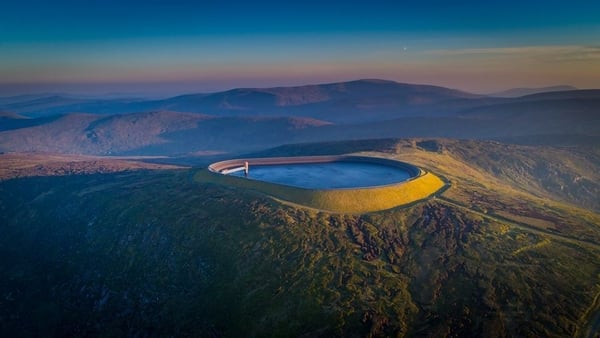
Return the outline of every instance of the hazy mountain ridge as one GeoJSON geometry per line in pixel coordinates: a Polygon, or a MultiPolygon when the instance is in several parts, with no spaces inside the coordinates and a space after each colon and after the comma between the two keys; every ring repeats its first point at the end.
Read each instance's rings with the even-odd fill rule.
{"type": "Polygon", "coordinates": [[[600,89],[581,89],[577,90],[539,93],[528,95],[514,99],[508,99],[511,100],[518,101],[541,100],[569,99],[593,99],[597,98],[600,94],[600,89]]]}
{"type": "MultiPolygon", "coordinates": [[[[102,112],[120,108],[139,112],[83,115],[78,128],[74,126],[78,114],[68,114],[69,118],[51,113],[54,108],[50,107],[42,113],[44,117],[24,119],[0,118],[0,151],[41,151],[94,154],[167,155],[210,151],[243,152],[289,143],[391,137],[443,137],[508,140],[561,145],[596,141],[600,135],[600,90],[583,90],[534,94],[513,99],[484,97],[436,86],[412,85],[380,80],[361,80],[342,83],[258,89],[236,89],[222,93],[189,95],[164,100],[127,102],[123,100],[94,103],[76,103],[85,112],[85,107],[102,112]]],[[[75,107],[67,105],[59,109],[75,107]]]]}
{"type": "Polygon", "coordinates": [[[0,151],[42,151],[91,154],[126,153],[132,155],[168,155],[202,151],[224,151],[229,152],[246,151],[295,142],[322,141],[392,137],[439,137],[514,140],[524,139],[529,143],[555,144],[560,145],[593,141],[600,137],[600,119],[596,116],[600,100],[563,100],[554,102],[542,101],[532,101],[483,107],[466,111],[456,117],[416,117],[377,122],[346,124],[334,124],[309,118],[291,117],[219,117],[188,113],[139,113],[109,116],[73,114],[58,118],[16,120],[20,124],[5,124],[4,128],[16,128],[0,132],[0,151]]]}
{"type": "Polygon", "coordinates": [[[569,145],[598,145],[600,122],[599,114],[600,100],[596,99],[576,100],[528,101],[484,106],[463,111],[456,116],[424,117],[412,117],[356,124],[326,126],[306,137],[306,141],[315,140],[328,140],[361,139],[392,137],[445,137],[450,138],[511,140],[517,142],[523,140],[530,144],[569,145]]]}
{"type": "Polygon", "coordinates": [[[479,96],[455,90],[435,86],[406,84],[380,80],[358,80],[349,82],[293,87],[259,88],[244,88],[206,95],[188,95],[157,102],[155,104],[175,110],[201,112],[214,115],[270,115],[305,116],[339,122],[348,122],[354,120],[382,119],[388,116],[414,114],[417,107],[431,105],[442,101],[463,98],[478,98],[479,96]]]}
{"type": "Polygon", "coordinates": [[[0,134],[0,148],[11,151],[36,151],[60,153],[99,154],[109,154],[113,152],[120,152],[153,143],[159,143],[163,142],[158,136],[161,132],[175,128],[194,127],[189,122],[200,121],[206,117],[197,114],[191,115],[180,113],[150,113],[110,116],[86,114],[69,114],[51,120],[47,123],[23,129],[10,130],[0,134]],[[5,144],[15,145],[9,148],[5,144]]]}
{"type": "Polygon", "coordinates": [[[540,93],[548,92],[567,91],[577,90],[578,88],[568,85],[559,85],[555,86],[544,87],[534,88],[513,88],[506,90],[489,94],[489,96],[502,97],[520,97],[533,94],[540,93]]]}
{"type": "Polygon", "coordinates": [[[217,117],[200,114],[161,111],[118,115],[69,114],[64,116],[24,120],[32,125],[0,132],[0,151],[65,153],[103,155],[113,154],[146,155],[150,154],[155,155],[190,153],[202,151],[241,149],[264,146],[272,142],[276,144],[294,139],[294,135],[308,128],[316,128],[330,124],[326,122],[308,118],[290,117],[217,117]]]}
{"type": "Polygon", "coordinates": [[[0,111],[0,119],[25,119],[26,117],[20,115],[15,113],[3,111],[0,111]]]}
{"type": "Polygon", "coordinates": [[[152,101],[137,99],[105,99],[73,97],[66,95],[54,95],[29,96],[29,95],[0,99],[0,109],[18,113],[25,116],[35,118],[60,115],[79,112],[98,114],[113,114],[128,113],[152,110],[160,110],[158,109],[153,109],[152,101]]]}
{"type": "Polygon", "coordinates": [[[30,126],[32,125],[31,121],[27,121],[28,119],[16,113],[0,111],[0,132],[4,130],[16,129],[24,127],[30,126]]]}
{"type": "MultiPolygon", "coordinates": [[[[346,82],[288,87],[260,88],[240,88],[216,93],[188,94],[160,100],[148,100],[132,98],[95,99],[60,95],[28,95],[0,98],[0,109],[32,117],[37,117],[77,112],[100,114],[118,114],[149,111],[169,110],[231,116],[246,115],[276,115],[309,116],[315,118],[340,122],[378,120],[419,115],[444,115],[453,114],[461,110],[478,106],[530,98],[524,97],[497,97],[478,95],[438,86],[410,84],[384,80],[367,79],[346,82]]],[[[561,86],[548,88],[550,92],[541,94],[540,99],[545,94],[559,95],[558,89],[566,89],[565,95],[573,98],[576,92],[584,92],[561,86]]]]}
{"type": "MultiPolygon", "coordinates": [[[[345,113],[345,119],[366,120],[360,115],[373,111],[383,116],[371,115],[367,119],[396,117],[417,113],[424,108],[440,102],[456,100],[465,103],[470,99],[485,98],[481,96],[438,86],[409,84],[383,80],[369,79],[348,82],[287,87],[263,88],[240,88],[217,93],[184,95],[162,100],[120,99],[92,99],[55,95],[45,96],[25,95],[20,97],[4,98],[0,99],[0,109],[26,115],[30,117],[36,117],[77,112],[100,114],[117,114],[148,111],[167,110],[190,112],[197,112],[215,115],[291,115],[309,116],[320,119],[338,118],[345,113]]],[[[439,114],[433,106],[426,112],[439,114]]]]}

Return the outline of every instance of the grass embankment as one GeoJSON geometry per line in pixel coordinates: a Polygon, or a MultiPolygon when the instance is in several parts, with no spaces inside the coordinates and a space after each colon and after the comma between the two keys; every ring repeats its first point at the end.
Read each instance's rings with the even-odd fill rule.
{"type": "Polygon", "coordinates": [[[253,190],[263,193],[280,200],[320,210],[345,213],[363,213],[384,210],[413,203],[429,197],[446,185],[440,178],[430,172],[426,172],[412,180],[396,184],[377,187],[350,189],[326,190],[319,190],[305,189],[236,177],[213,173],[206,170],[201,170],[195,175],[195,179],[200,182],[208,182],[229,185],[253,190]]]}

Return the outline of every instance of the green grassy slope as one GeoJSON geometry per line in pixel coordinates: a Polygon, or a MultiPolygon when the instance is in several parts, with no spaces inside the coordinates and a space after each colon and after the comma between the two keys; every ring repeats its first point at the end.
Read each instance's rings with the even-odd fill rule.
{"type": "MultiPolygon", "coordinates": [[[[410,207],[363,215],[332,214],[280,204],[250,190],[193,181],[194,171],[146,172],[68,177],[28,178],[0,182],[0,336],[144,335],[172,336],[434,336],[566,336],[583,333],[593,327],[598,309],[594,302],[600,292],[600,252],[597,229],[593,228],[594,217],[575,208],[563,210],[572,221],[560,225],[561,232],[543,232],[543,227],[502,220],[498,214],[466,203],[462,196],[476,184],[480,170],[455,159],[437,167],[455,181],[444,197],[410,207]]],[[[521,196],[495,178],[483,181],[503,202],[521,196]]],[[[438,156],[454,157],[414,147],[413,159],[424,167],[434,165],[438,156]]],[[[564,204],[553,204],[545,208],[563,208],[564,204]]],[[[534,198],[529,207],[538,208],[534,198]]]]}

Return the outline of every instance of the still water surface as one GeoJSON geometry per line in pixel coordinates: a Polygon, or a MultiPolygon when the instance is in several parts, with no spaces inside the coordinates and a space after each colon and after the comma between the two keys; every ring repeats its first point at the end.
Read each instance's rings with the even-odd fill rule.
{"type": "MultiPolygon", "coordinates": [[[[352,162],[330,162],[328,163],[290,164],[255,166],[250,165],[248,178],[251,179],[275,183],[311,189],[325,189],[348,188],[362,187],[383,185],[395,183],[408,180],[411,176],[409,172],[401,168],[374,163],[352,162]]],[[[244,171],[229,174],[232,175],[244,177],[244,171]]]]}

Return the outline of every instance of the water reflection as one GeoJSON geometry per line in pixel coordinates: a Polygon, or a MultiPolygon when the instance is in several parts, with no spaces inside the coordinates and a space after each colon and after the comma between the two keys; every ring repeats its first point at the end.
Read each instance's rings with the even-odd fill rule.
{"type": "MultiPolygon", "coordinates": [[[[395,183],[407,180],[411,177],[410,173],[403,169],[396,167],[373,163],[353,162],[330,162],[326,163],[291,164],[271,165],[250,165],[248,179],[251,179],[311,189],[326,189],[362,187],[383,185],[395,183]]],[[[229,174],[244,177],[244,171],[229,174]]]]}

